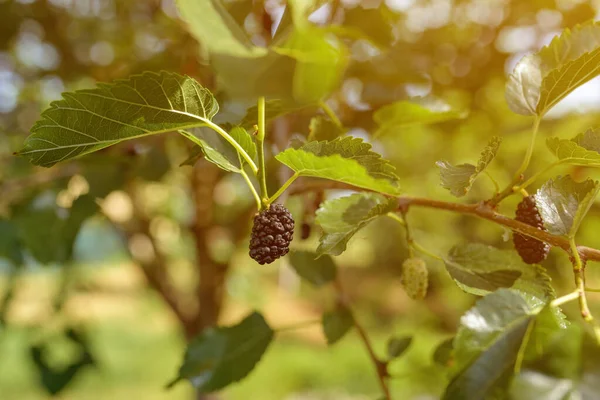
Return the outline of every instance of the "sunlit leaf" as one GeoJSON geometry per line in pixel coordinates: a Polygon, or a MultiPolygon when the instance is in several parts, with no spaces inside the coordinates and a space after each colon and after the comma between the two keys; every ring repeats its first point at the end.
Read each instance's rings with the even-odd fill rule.
{"type": "Polygon", "coordinates": [[[317,116],[312,118],[310,122],[309,129],[308,141],[331,141],[344,134],[344,129],[339,126],[335,123],[329,119],[322,116],[317,116]]]}
{"type": "Polygon", "coordinates": [[[448,272],[462,290],[477,295],[485,295],[498,289],[511,287],[540,298],[553,297],[554,293],[549,277],[541,266],[534,266],[524,263],[516,252],[503,250],[477,243],[471,243],[453,247],[444,261],[448,272]]]}
{"type": "Polygon", "coordinates": [[[344,337],[354,325],[354,319],[351,311],[344,307],[339,306],[336,310],[324,314],[322,318],[322,328],[328,344],[330,345],[334,344],[344,337]]]}
{"type": "Polygon", "coordinates": [[[535,53],[526,56],[517,64],[509,78],[506,89],[506,98],[510,108],[517,113],[525,115],[543,115],[573,90],[582,85],[600,73],[600,23],[590,22],[585,24],[576,26],[573,30],[565,29],[561,35],[554,38],[551,43],[535,53]]]}
{"type": "Polygon", "coordinates": [[[537,315],[543,308],[545,303],[538,298],[510,289],[499,289],[499,290],[479,300],[461,319],[461,325],[454,341],[454,351],[455,361],[453,377],[445,392],[443,398],[448,400],[465,399],[482,399],[495,391],[498,385],[504,385],[506,376],[513,368],[527,331],[537,315]]]}
{"type": "Polygon", "coordinates": [[[467,164],[453,165],[445,161],[439,161],[435,164],[440,168],[441,183],[442,187],[447,188],[455,197],[462,197],[468,193],[479,174],[485,170],[495,157],[501,143],[502,139],[498,137],[493,137],[485,148],[481,154],[477,165],[467,164]]]}
{"type": "Polygon", "coordinates": [[[357,34],[350,35],[358,39],[365,39],[370,41],[381,48],[388,47],[394,39],[393,31],[393,24],[396,20],[395,16],[383,2],[378,8],[365,8],[360,5],[345,10],[342,28],[347,31],[351,30],[357,34]]]}
{"type": "Polygon", "coordinates": [[[547,139],[547,145],[550,150],[561,162],[578,165],[600,166],[600,155],[598,152],[585,149],[572,140],[561,139],[553,137],[547,139]]]}
{"type": "Polygon", "coordinates": [[[223,4],[222,0],[177,0],[177,5],[182,18],[186,21],[191,34],[211,52],[223,53],[238,56],[252,56],[257,57],[266,54],[266,49],[260,47],[254,46],[241,27],[235,21],[223,4]]]}
{"type": "Polygon", "coordinates": [[[551,234],[573,237],[577,231],[584,217],[587,213],[593,202],[600,188],[598,182],[589,179],[582,182],[576,182],[569,176],[564,176],[550,180],[539,189],[535,196],[536,203],[545,225],[545,226],[551,234]]]}
{"type": "Polygon", "coordinates": [[[316,212],[316,222],[324,230],[316,253],[323,254],[338,255],[345,251],[348,242],[355,233],[376,218],[394,210],[397,208],[397,201],[393,199],[389,199],[381,195],[370,193],[362,193],[331,200],[324,202],[316,212]]]}
{"type": "Polygon", "coordinates": [[[327,255],[319,257],[316,253],[304,251],[291,252],[289,259],[292,267],[300,277],[317,286],[321,286],[335,280],[337,272],[335,263],[331,257],[327,255]]]}
{"type": "Polygon", "coordinates": [[[67,93],[63,93],[63,99],[52,103],[31,130],[32,134],[26,139],[24,147],[18,154],[28,157],[33,164],[49,167],[59,162],[99,150],[122,141],[148,135],[201,126],[211,119],[218,111],[218,105],[211,93],[191,78],[167,72],[155,73],[147,72],[140,75],[134,75],[125,80],[119,80],[109,84],[98,84],[97,88],[67,93]]]}
{"type": "Polygon", "coordinates": [[[402,128],[415,125],[424,124],[430,124],[442,122],[450,120],[465,118],[467,114],[465,111],[453,109],[451,105],[440,99],[432,97],[424,97],[420,98],[414,98],[408,101],[400,101],[385,106],[376,111],[373,115],[373,119],[379,126],[375,134],[380,135],[391,134],[400,132],[402,128]]]}
{"type": "Polygon", "coordinates": [[[399,194],[395,169],[389,162],[371,150],[371,145],[362,141],[362,139],[350,137],[343,137],[331,141],[309,142],[297,149],[290,148],[278,154],[276,158],[296,172],[301,176],[306,176],[322,178],[343,182],[358,187],[392,195],[399,194]]]}
{"type": "Polygon", "coordinates": [[[261,314],[254,312],[235,325],[226,327],[207,328],[189,343],[185,356],[177,378],[169,384],[169,388],[182,379],[188,379],[198,392],[204,393],[216,391],[244,378],[253,370],[267,349],[273,338],[274,333],[261,314]]]}

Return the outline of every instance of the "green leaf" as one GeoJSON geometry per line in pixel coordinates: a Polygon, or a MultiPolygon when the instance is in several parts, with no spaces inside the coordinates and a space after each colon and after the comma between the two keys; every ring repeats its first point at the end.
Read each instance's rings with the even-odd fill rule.
{"type": "Polygon", "coordinates": [[[509,78],[506,89],[506,97],[509,107],[518,114],[542,116],[568,94],[600,73],[600,22],[590,22],[585,24],[576,26],[573,30],[565,29],[561,35],[554,38],[551,43],[535,53],[525,56],[515,67],[509,78]]]}
{"type": "Polygon", "coordinates": [[[534,266],[524,263],[516,252],[503,250],[477,243],[470,243],[453,247],[444,261],[448,272],[460,288],[466,292],[480,296],[488,294],[498,289],[511,287],[541,298],[554,297],[554,292],[549,277],[541,266],[534,266]]]}
{"type": "Polygon", "coordinates": [[[572,237],[575,235],[582,221],[592,204],[600,188],[598,182],[589,179],[583,182],[577,183],[569,176],[560,177],[560,176],[545,183],[538,191],[535,196],[536,204],[544,222],[545,226],[551,234],[572,237]]]}
{"type": "Polygon", "coordinates": [[[463,164],[454,166],[446,161],[439,161],[435,163],[440,169],[441,183],[442,187],[447,188],[455,197],[462,197],[468,193],[479,174],[485,170],[495,157],[502,141],[500,137],[492,137],[488,144],[482,152],[476,166],[471,164],[463,164]]]}
{"type": "Polygon", "coordinates": [[[190,33],[211,52],[222,53],[237,56],[249,56],[256,57],[266,54],[266,49],[254,46],[241,27],[238,25],[220,0],[177,0],[177,5],[180,13],[183,20],[187,22],[190,33]]]}
{"type": "MultiPolygon", "coordinates": [[[[209,128],[196,128],[188,131],[182,132],[183,135],[188,137],[193,136],[192,140],[196,143],[201,143],[201,149],[206,159],[223,169],[227,171],[241,173],[244,162],[235,148],[226,140],[222,136],[217,134],[209,128]]],[[[248,132],[243,128],[238,126],[231,129],[229,134],[253,160],[256,158],[256,145],[248,132]]],[[[197,161],[198,157],[193,154],[184,163],[197,161]]]]}
{"type": "Polygon", "coordinates": [[[402,337],[393,337],[388,340],[387,345],[387,354],[388,360],[392,360],[397,358],[401,356],[408,348],[412,342],[413,338],[410,336],[404,336],[402,337]]]}
{"type": "Polygon", "coordinates": [[[296,62],[293,78],[293,89],[294,99],[301,103],[314,103],[327,97],[339,86],[348,62],[348,52],[344,44],[335,37],[318,28],[308,26],[303,29],[297,29],[282,46],[273,48],[278,53],[293,58],[296,62]]]}
{"type": "Polygon", "coordinates": [[[452,364],[454,356],[453,355],[453,344],[454,338],[449,338],[440,343],[436,348],[432,357],[433,361],[441,366],[448,367],[452,364]]]}
{"type": "Polygon", "coordinates": [[[421,98],[414,98],[408,101],[404,100],[387,105],[377,110],[373,115],[373,119],[379,125],[375,135],[385,135],[399,132],[403,128],[416,125],[438,123],[456,119],[462,119],[468,115],[465,111],[453,109],[451,105],[440,99],[432,97],[423,97],[421,98]]]}
{"type": "Polygon", "coordinates": [[[551,152],[562,162],[577,165],[600,166],[600,154],[597,152],[588,150],[571,140],[561,139],[554,137],[552,137],[547,139],[546,143],[551,152]]]}
{"type": "Polygon", "coordinates": [[[57,263],[64,263],[71,260],[75,240],[84,221],[98,212],[98,206],[92,197],[88,195],[80,196],[69,209],[56,208],[54,196],[36,198],[24,205],[19,206],[15,211],[14,220],[19,229],[19,236],[25,248],[42,264],[57,263]]]}
{"type": "Polygon", "coordinates": [[[15,266],[20,266],[23,262],[23,256],[21,248],[22,246],[18,232],[18,228],[12,221],[0,219],[0,259],[4,259],[10,261],[15,266]]]}
{"type": "MultiPolygon", "coordinates": [[[[265,121],[268,122],[273,120],[281,116],[306,108],[306,105],[300,105],[288,102],[284,102],[279,99],[267,99],[265,103],[265,121]]],[[[248,130],[251,130],[258,122],[257,115],[258,117],[258,109],[256,105],[248,108],[245,115],[239,124],[248,130]]]]}
{"type": "Polygon", "coordinates": [[[335,280],[337,273],[336,265],[331,257],[327,255],[317,258],[319,255],[313,252],[301,251],[292,252],[289,259],[292,267],[300,277],[317,286],[321,286],[335,280]]]}
{"type": "Polygon", "coordinates": [[[206,329],[190,342],[186,351],[185,357],[177,378],[169,384],[169,388],[182,379],[188,379],[198,392],[203,393],[214,392],[242,379],[248,375],[255,367],[267,349],[273,338],[274,332],[261,314],[254,312],[235,326],[210,328],[206,329]]]}
{"type": "Polygon", "coordinates": [[[506,374],[510,373],[515,363],[523,341],[530,326],[534,321],[536,316],[543,308],[545,303],[538,298],[510,289],[499,289],[499,290],[479,300],[461,319],[461,325],[455,338],[454,343],[455,366],[453,377],[446,390],[443,398],[449,400],[472,399],[483,399],[495,390],[498,385],[505,385],[506,374]]]}
{"type": "Polygon", "coordinates": [[[359,5],[355,7],[345,10],[343,24],[342,28],[346,30],[352,30],[359,33],[358,38],[363,38],[370,41],[380,48],[385,48],[390,46],[394,39],[394,36],[392,31],[394,23],[396,19],[394,15],[385,4],[381,4],[378,8],[365,8],[359,5]]]}
{"type": "Polygon", "coordinates": [[[335,123],[329,119],[323,116],[317,116],[312,118],[310,122],[309,129],[308,141],[331,141],[341,136],[345,133],[344,129],[343,129],[335,123]]]}
{"type": "Polygon", "coordinates": [[[362,139],[348,136],[331,141],[309,142],[297,149],[290,148],[278,154],[276,158],[296,172],[301,176],[307,176],[328,179],[345,183],[365,189],[392,195],[398,195],[399,191],[395,169],[389,162],[371,150],[371,145],[362,141],[362,139]]]}
{"type": "Polygon", "coordinates": [[[600,130],[592,128],[584,132],[577,135],[576,137],[572,139],[575,143],[584,148],[591,151],[600,152],[600,130]]]}
{"type": "Polygon", "coordinates": [[[140,75],[134,75],[125,80],[119,80],[109,84],[98,84],[97,88],[72,92],[63,94],[63,100],[53,102],[36,123],[19,154],[28,157],[33,164],[49,167],[59,162],[90,153],[123,141],[143,136],[205,125],[218,112],[218,104],[210,92],[193,79],[164,71],[160,73],[146,72],[140,75]]]}
{"type": "Polygon", "coordinates": [[[396,199],[389,199],[381,195],[370,193],[360,193],[345,197],[325,201],[316,212],[316,222],[323,230],[323,234],[320,239],[320,243],[317,249],[318,254],[340,255],[346,249],[347,243],[352,236],[359,230],[378,217],[386,214],[398,208],[396,199]]]}
{"type": "Polygon", "coordinates": [[[354,319],[351,311],[344,307],[340,306],[335,310],[324,314],[322,318],[322,328],[328,344],[333,345],[345,336],[354,325],[354,319]]]}

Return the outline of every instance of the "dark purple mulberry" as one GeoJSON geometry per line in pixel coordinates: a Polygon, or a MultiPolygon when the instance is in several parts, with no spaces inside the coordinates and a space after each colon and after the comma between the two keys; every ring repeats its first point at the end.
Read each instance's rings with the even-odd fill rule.
{"type": "MultiPolygon", "coordinates": [[[[524,262],[528,264],[536,264],[545,260],[550,250],[550,245],[538,240],[515,232],[513,236],[513,242],[516,250],[524,262]]],[[[521,201],[518,206],[515,219],[544,231],[546,230],[544,226],[543,221],[532,196],[527,196],[521,201]]]]}
{"type": "Polygon", "coordinates": [[[293,238],[294,226],[294,221],[290,212],[282,204],[272,204],[269,208],[255,215],[252,229],[249,250],[250,257],[260,264],[269,264],[288,253],[289,249],[289,245],[293,238]]]}

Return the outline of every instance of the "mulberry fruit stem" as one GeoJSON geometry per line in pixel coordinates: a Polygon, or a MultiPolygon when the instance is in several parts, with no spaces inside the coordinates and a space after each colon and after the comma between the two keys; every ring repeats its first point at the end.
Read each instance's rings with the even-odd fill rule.
{"type": "Polygon", "coordinates": [[[266,121],[265,116],[265,96],[259,97],[257,106],[258,110],[258,131],[256,136],[258,151],[258,160],[259,164],[258,169],[258,179],[260,183],[262,206],[260,209],[265,209],[269,207],[270,202],[267,190],[266,179],[265,163],[264,150],[265,128],[266,121]]]}
{"type": "Polygon", "coordinates": [[[297,172],[296,172],[281,186],[275,194],[268,199],[269,204],[273,202],[282,195],[289,186],[299,177],[299,173],[297,172]]]}
{"type": "Polygon", "coordinates": [[[260,210],[262,206],[262,202],[260,197],[249,177],[247,173],[242,169],[240,173],[243,177],[253,195],[255,199],[257,204],[257,208],[260,210]]]}

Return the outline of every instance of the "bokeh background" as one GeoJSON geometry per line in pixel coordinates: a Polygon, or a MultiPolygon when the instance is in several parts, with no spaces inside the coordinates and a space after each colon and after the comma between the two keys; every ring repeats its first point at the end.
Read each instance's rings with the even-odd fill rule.
{"type": "MultiPolygon", "coordinates": [[[[180,166],[190,150],[177,135],[163,135],[120,145],[98,155],[47,170],[29,166],[26,160],[13,157],[42,110],[65,92],[147,71],[169,70],[193,76],[216,93],[224,111],[217,118],[226,122],[244,115],[246,107],[221,93],[201,47],[188,33],[172,0],[0,0],[0,216],[28,221],[31,234],[27,240],[41,246],[24,252],[23,263],[0,256],[0,400],[34,400],[50,398],[53,391],[62,399],[191,399],[195,393],[185,382],[166,392],[164,385],[175,376],[188,338],[206,322],[233,323],[252,308],[260,309],[275,328],[316,319],[334,303],[334,294],[302,284],[283,260],[269,266],[257,266],[247,255],[248,230],[254,202],[243,182],[202,161],[194,166],[180,166]],[[47,255],[54,242],[46,220],[26,207],[36,202],[67,210],[86,193],[97,199],[102,210],[86,220],[73,238],[72,258],[47,255]],[[155,288],[167,281],[185,313],[202,317],[186,326],[155,288]],[[222,282],[213,289],[200,270],[205,267],[222,282]],[[164,265],[157,285],[146,269],[164,265]],[[202,307],[208,292],[214,308],[202,307]]],[[[366,36],[348,39],[351,59],[341,84],[328,101],[352,135],[366,138],[396,166],[405,193],[447,200],[453,199],[440,186],[435,161],[474,162],[492,135],[505,137],[499,155],[488,171],[504,185],[521,161],[532,120],[511,113],[504,100],[505,76],[525,53],[537,50],[563,29],[599,17],[600,1],[550,0],[420,0],[358,1],[327,2],[310,19],[356,28],[366,36]],[[372,140],[374,110],[391,102],[432,93],[469,114],[464,120],[410,127],[372,140]]],[[[396,398],[438,398],[446,379],[433,357],[436,347],[455,332],[461,314],[473,304],[474,297],[461,293],[436,260],[427,259],[431,275],[429,294],[423,302],[410,301],[399,284],[400,265],[407,256],[402,230],[393,220],[381,219],[356,234],[346,253],[336,259],[344,282],[380,353],[391,333],[415,336],[407,355],[392,365],[392,390],[396,398]]],[[[256,370],[245,380],[222,392],[222,399],[300,400],[333,399],[373,399],[378,389],[375,371],[355,333],[328,349],[318,324],[280,334],[256,370]]],[[[489,223],[440,211],[413,210],[409,217],[416,239],[438,255],[464,240],[511,248],[506,231],[489,223]]],[[[543,121],[531,171],[542,167],[553,159],[542,142],[547,135],[571,138],[599,121],[600,83],[596,78],[570,95],[543,121]]],[[[274,28],[283,12],[285,1],[224,1],[233,17],[257,44],[264,43],[265,17],[274,28]]],[[[270,147],[275,152],[285,148],[293,135],[306,135],[313,108],[277,119],[271,126],[270,147]]],[[[546,263],[560,294],[572,290],[570,262],[555,249],[546,263]]],[[[595,205],[581,231],[581,244],[599,247],[600,209],[595,205]]],[[[309,220],[313,197],[291,197],[287,203],[297,221],[309,220]]],[[[490,181],[480,179],[466,201],[490,198],[494,188],[490,181]]],[[[554,171],[598,178],[598,173],[584,168],[567,167],[554,171]]],[[[309,240],[295,242],[295,248],[315,249],[319,233],[315,227],[309,240]]],[[[589,268],[589,286],[600,286],[600,276],[589,268]]],[[[502,205],[502,211],[513,216],[516,198],[502,205]]],[[[274,163],[271,167],[273,179],[286,175],[274,163]]],[[[8,234],[0,237],[0,248],[8,246],[8,234]]],[[[595,294],[590,294],[593,309],[598,309],[595,294]]],[[[566,308],[575,319],[578,311],[566,308]]]]}

